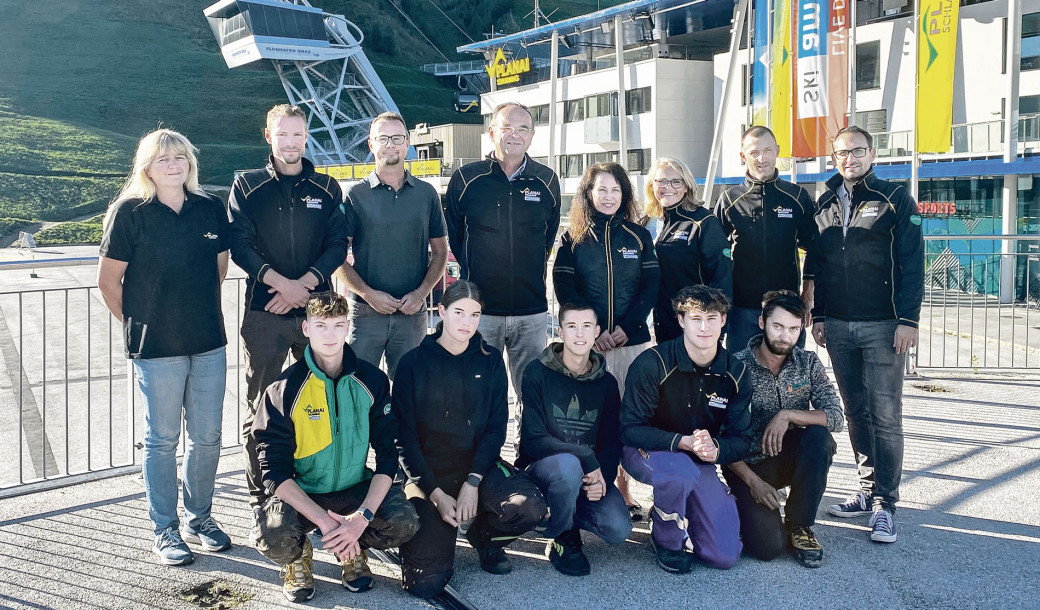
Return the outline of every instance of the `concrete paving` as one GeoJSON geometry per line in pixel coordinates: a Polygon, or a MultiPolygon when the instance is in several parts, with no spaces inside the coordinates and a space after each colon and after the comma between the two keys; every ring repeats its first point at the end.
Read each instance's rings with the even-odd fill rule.
{"type": "MultiPolygon", "coordinates": [[[[865,519],[839,520],[821,510],[815,530],[826,550],[825,565],[819,570],[804,569],[787,556],[766,564],[746,556],[729,572],[697,565],[690,576],[668,575],[655,566],[645,522],[620,547],[610,547],[586,534],[586,548],[594,569],[591,577],[570,579],[555,572],[543,556],[545,541],[530,535],[510,547],[515,572],[499,578],[480,572],[474,552],[461,542],[453,585],[478,608],[805,608],[865,607],[880,608],[1037,608],[1040,604],[1035,582],[1040,558],[1040,505],[1033,499],[1040,484],[1040,376],[965,373],[907,380],[904,423],[907,442],[901,505],[897,518],[899,541],[888,546],[869,542],[865,519]]],[[[246,544],[250,518],[238,453],[221,459],[214,513],[237,545],[222,555],[200,553],[194,565],[180,568],[160,567],[149,551],[152,536],[139,477],[124,476],[0,500],[0,608],[198,608],[180,598],[179,593],[210,581],[220,581],[251,597],[239,608],[293,607],[281,597],[278,569],[246,544]]],[[[318,608],[424,608],[400,589],[398,569],[373,561],[377,588],[365,594],[351,594],[338,585],[339,569],[327,553],[316,552],[317,596],[308,606],[318,608]]],[[[824,504],[843,499],[855,486],[855,471],[846,433],[842,433],[824,504]]]]}

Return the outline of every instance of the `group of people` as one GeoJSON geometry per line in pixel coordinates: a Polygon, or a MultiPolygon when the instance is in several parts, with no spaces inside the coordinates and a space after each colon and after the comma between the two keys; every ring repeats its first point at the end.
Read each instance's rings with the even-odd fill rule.
{"type": "Polygon", "coordinates": [[[404,588],[422,599],[437,596],[451,580],[460,525],[486,573],[510,572],[505,546],[542,523],[550,563],[564,575],[590,574],[581,529],[615,545],[627,539],[641,508],[628,489],[629,477],[652,487],[651,538],[659,567],[671,573],[689,573],[694,559],[724,570],[745,550],[766,561],[790,548],[801,565],[821,566],[824,551],[812,531],[836,445],[831,434],[847,423],[860,474],[860,489],[827,511],[838,517],[870,516],[871,540],[893,543],[902,455],[901,401],[904,354],[915,345],[923,288],[923,240],[915,203],[904,188],[874,176],[872,136],[858,127],[843,128],[832,141],[836,174],[815,204],[804,188],[778,178],[776,140],[767,127],[753,126],[741,138],[746,181],[724,192],[712,211],[696,198],[696,182],[682,160],[661,157],[650,169],[642,211],[627,172],[615,162],[591,165],[580,181],[552,268],[560,341],[548,344],[547,275],[561,217],[560,181],[555,172],[526,155],[534,134],[534,118],[525,106],[510,102],[493,109],[488,133],[495,149],[483,160],[458,168],[451,177],[444,206],[434,188],[405,171],[408,129],[401,115],[386,112],[373,120],[368,141],[376,169],[346,191],[306,160],[307,118],[297,106],[277,105],[267,114],[268,165],[235,178],[227,208],[199,188],[196,150],[184,136],[168,129],[153,131],[139,142],[132,172],[106,217],[97,281],[109,310],[123,323],[125,344],[144,400],[146,427],[143,470],[156,556],[167,566],[192,562],[191,544],[214,553],[232,544],[211,513],[225,386],[225,335],[220,290],[230,258],[247,273],[241,335],[246,364],[245,473],[253,515],[252,545],[281,568],[284,596],[295,602],[314,596],[312,531],[342,563],[342,586],[359,593],[373,586],[365,549],[400,548],[404,588]],[[443,290],[434,334],[426,334],[426,301],[444,273],[450,245],[463,277],[443,290]],[[806,324],[830,356],[845,412],[817,355],[803,350],[806,324]],[[185,514],[179,516],[175,452],[183,420],[188,437],[180,479],[185,514]],[[501,457],[510,418],[519,419],[519,443],[514,464],[501,457]],[[335,275],[345,296],[332,290],[335,275]]]}

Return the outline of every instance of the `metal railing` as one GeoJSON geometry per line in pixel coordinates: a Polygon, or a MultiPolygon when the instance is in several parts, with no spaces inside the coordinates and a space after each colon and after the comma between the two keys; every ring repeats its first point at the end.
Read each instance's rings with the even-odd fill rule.
{"type": "MultiPolygon", "coordinates": [[[[9,466],[0,472],[0,498],[84,480],[132,472],[140,468],[144,425],[139,396],[129,362],[124,357],[121,325],[110,315],[96,286],[69,287],[0,292],[0,356],[6,375],[0,375],[0,412],[8,424],[0,428],[0,460],[9,466]]],[[[956,236],[927,236],[926,291],[916,363],[919,368],[1040,370],[1040,236],[956,236]],[[1009,276],[1016,283],[1015,302],[1000,303],[1000,289],[1009,276]],[[1018,252],[1002,254],[1001,241],[1016,243],[1018,252]]],[[[239,333],[244,305],[244,276],[228,278],[221,291],[228,346],[228,373],[224,403],[222,445],[228,451],[238,450],[245,403],[244,359],[239,333]]],[[[82,283],[89,283],[96,257],[31,263],[35,269],[57,266],[80,268],[82,283]]],[[[446,277],[428,301],[428,328],[437,323],[433,301],[453,278],[446,277]]],[[[550,314],[547,320],[547,337],[556,336],[556,318],[550,314]]],[[[556,310],[552,285],[548,289],[550,311],[556,310]]],[[[0,264],[0,272],[12,266],[0,264]]]]}
{"type": "MultiPolygon", "coordinates": [[[[952,126],[951,139],[951,153],[971,155],[991,155],[1003,152],[1004,142],[1004,120],[993,120],[973,123],[956,124],[952,126]]],[[[878,158],[910,157],[913,149],[911,130],[879,132],[874,137],[878,158]]],[[[1018,145],[1021,153],[1028,148],[1040,147],[1040,113],[1020,116],[1018,128],[1018,145]]]]}

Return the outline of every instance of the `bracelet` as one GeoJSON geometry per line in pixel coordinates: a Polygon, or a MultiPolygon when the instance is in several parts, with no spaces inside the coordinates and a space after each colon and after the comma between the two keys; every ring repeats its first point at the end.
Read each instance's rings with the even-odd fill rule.
{"type": "Polygon", "coordinates": [[[421,301],[425,301],[426,297],[424,297],[418,290],[414,290],[410,292],[412,292],[418,295],[419,296],[421,301]]]}

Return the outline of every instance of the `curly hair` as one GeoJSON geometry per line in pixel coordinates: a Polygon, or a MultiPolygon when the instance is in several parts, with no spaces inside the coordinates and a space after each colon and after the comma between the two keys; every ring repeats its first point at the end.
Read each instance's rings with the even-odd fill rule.
{"type": "Polygon", "coordinates": [[[686,314],[696,311],[708,313],[715,312],[724,315],[728,312],[730,305],[729,301],[721,290],[703,285],[695,285],[682,288],[672,300],[673,311],[677,314],[686,314]]]}
{"type": "Polygon", "coordinates": [[[313,318],[322,318],[324,319],[347,316],[349,312],[349,305],[347,299],[335,292],[331,291],[324,291],[326,292],[314,293],[308,300],[306,306],[306,315],[308,319],[313,318]]]}
{"type": "Polygon", "coordinates": [[[570,214],[570,232],[574,244],[579,244],[590,234],[593,224],[592,220],[595,210],[592,194],[596,178],[600,173],[607,173],[614,177],[621,189],[622,197],[619,213],[623,213],[625,219],[631,222],[637,222],[639,218],[639,211],[631,181],[626,171],[617,163],[610,162],[595,164],[587,168],[582,177],[577,190],[574,196],[570,214]]]}

